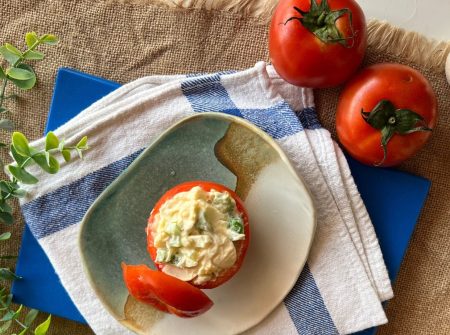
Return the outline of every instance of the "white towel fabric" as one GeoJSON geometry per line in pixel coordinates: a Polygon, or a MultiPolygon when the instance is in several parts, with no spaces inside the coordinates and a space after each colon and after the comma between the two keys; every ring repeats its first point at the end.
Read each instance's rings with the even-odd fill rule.
{"type": "MultiPolygon", "coordinates": [[[[137,153],[172,124],[191,114],[206,111],[224,112],[243,117],[269,133],[281,146],[310,189],[316,207],[318,223],[315,239],[306,265],[295,286],[279,307],[258,326],[250,330],[248,334],[348,334],[387,322],[381,303],[393,296],[391,285],[372,224],[352,178],[346,161],[340,149],[332,140],[328,131],[320,126],[314,108],[312,90],[293,86],[280,79],[272,67],[261,62],[244,71],[191,76],[149,76],[123,86],[102,99],[56,130],[55,134],[70,143],[87,134],[92,149],[86,152],[85,159],[62,163],[61,172],[55,176],[48,175],[33,167],[33,171],[41,181],[37,186],[25,186],[29,193],[21,202],[26,222],[46,253],[74,303],[96,333],[110,335],[130,333],[109,314],[96,297],[83,272],[77,241],[81,220],[88,207],[105,187],[135,158],[137,153]]],[[[45,141],[41,139],[31,144],[41,148],[45,141]]]]}

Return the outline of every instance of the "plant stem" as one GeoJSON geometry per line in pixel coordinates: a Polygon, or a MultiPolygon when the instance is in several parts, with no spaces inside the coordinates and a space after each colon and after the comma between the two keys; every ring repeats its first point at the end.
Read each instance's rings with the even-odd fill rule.
{"type": "MultiPolygon", "coordinates": [[[[28,162],[32,159],[32,156],[28,157],[27,157],[25,161],[18,167],[20,168],[24,168],[28,162]]],[[[38,152],[41,153],[43,152],[38,152]]]]}
{"type": "Polygon", "coordinates": [[[17,67],[24,59],[24,58],[29,52],[34,50],[40,43],[39,39],[38,41],[37,41],[23,53],[21,58],[16,61],[12,66],[13,67],[17,67]]]}
{"type": "MultiPolygon", "coordinates": [[[[3,301],[4,300],[0,299],[0,304],[4,307],[8,314],[9,311],[9,313],[13,313],[14,311],[9,308],[3,301]]],[[[29,328],[23,324],[23,323],[16,319],[13,320],[18,323],[22,328],[29,328]]]]}
{"type": "Polygon", "coordinates": [[[0,107],[4,106],[3,105],[3,102],[5,98],[5,92],[8,79],[6,77],[3,81],[0,93],[0,107]]]}
{"type": "Polygon", "coordinates": [[[21,327],[25,329],[25,328],[29,328],[26,326],[25,326],[22,322],[17,319],[15,319],[13,320],[17,322],[15,323],[18,323],[21,327]]]}
{"type": "MultiPolygon", "coordinates": [[[[33,51],[40,43],[40,41],[38,40],[22,54],[22,57],[15,62],[12,66],[12,67],[16,67],[23,61],[24,57],[25,56],[31,51],[33,51]]],[[[3,81],[0,93],[0,107],[2,107],[5,99],[5,93],[6,87],[8,80],[8,78],[5,78],[3,81]]]]}

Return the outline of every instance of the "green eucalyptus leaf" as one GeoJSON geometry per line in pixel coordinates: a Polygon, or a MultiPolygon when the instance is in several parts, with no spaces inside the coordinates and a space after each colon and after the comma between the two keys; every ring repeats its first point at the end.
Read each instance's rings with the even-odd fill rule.
{"type": "Polygon", "coordinates": [[[85,136],[77,143],[76,148],[81,149],[86,149],[87,147],[87,140],[88,140],[87,136],[85,136]]]}
{"type": "Polygon", "coordinates": [[[0,334],[5,334],[5,332],[9,329],[12,324],[12,321],[11,320],[6,322],[0,326],[0,334]]]}
{"type": "Polygon", "coordinates": [[[34,71],[30,65],[21,63],[16,67],[18,68],[28,70],[28,71],[33,73],[33,77],[27,80],[19,80],[11,78],[10,80],[19,88],[24,90],[28,90],[34,87],[36,83],[36,77],[34,71]]]}
{"type": "Polygon", "coordinates": [[[37,335],[46,335],[47,332],[49,328],[51,321],[51,315],[49,315],[49,316],[44,322],[37,326],[35,330],[34,329],[34,334],[37,335]]]}
{"type": "Polygon", "coordinates": [[[2,80],[6,78],[6,75],[4,70],[2,70],[4,69],[0,67],[0,80],[2,80]]]}
{"type": "Polygon", "coordinates": [[[8,182],[8,186],[13,190],[16,190],[20,188],[20,186],[16,183],[18,182],[14,182],[10,181],[12,182],[8,182]]]}
{"type": "Polygon", "coordinates": [[[22,55],[23,55],[21,51],[14,46],[8,43],[4,43],[6,44],[4,45],[8,51],[9,51],[20,57],[22,57],[22,55]]]}
{"type": "Polygon", "coordinates": [[[9,268],[0,268],[0,279],[5,280],[12,280],[21,279],[21,277],[16,275],[16,274],[12,272],[9,268]]]}
{"type": "Polygon", "coordinates": [[[18,335],[25,335],[29,329],[28,327],[27,327],[23,329],[18,335]]]}
{"type": "Polygon", "coordinates": [[[25,41],[28,47],[30,48],[37,42],[39,42],[39,39],[36,33],[34,32],[27,32],[25,36],[25,41]]]}
{"type": "Polygon", "coordinates": [[[52,174],[57,172],[59,168],[59,164],[57,160],[48,152],[40,152],[32,156],[32,158],[36,164],[42,168],[45,171],[52,174]]]}
{"type": "Polygon", "coordinates": [[[25,157],[21,155],[18,153],[17,152],[13,145],[10,146],[10,151],[11,155],[15,161],[16,161],[18,165],[22,165],[27,161],[27,157],[25,157]]]}
{"type": "Polygon", "coordinates": [[[35,75],[34,72],[30,71],[29,70],[20,68],[13,67],[9,69],[6,72],[9,79],[15,79],[21,81],[25,81],[31,79],[36,76],[35,75]]]}
{"type": "Polygon", "coordinates": [[[41,39],[40,37],[41,42],[49,45],[54,45],[58,43],[58,39],[55,35],[51,34],[46,34],[42,36],[41,35],[41,39]]]}
{"type": "Polygon", "coordinates": [[[0,202],[0,211],[3,212],[11,214],[12,213],[12,209],[10,205],[4,200],[2,199],[0,202]]]}
{"type": "Polygon", "coordinates": [[[19,315],[23,307],[23,305],[20,305],[18,309],[15,311],[13,311],[9,310],[0,320],[0,322],[2,322],[16,319],[19,315]]]}
{"type": "Polygon", "coordinates": [[[26,195],[26,191],[22,189],[17,189],[13,191],[12,190],[12,195],[17,198],[21,198],[25,196],[26,195]]]}
{"type": "Polygon", "coordinates": [[[9,183],[5,180],[1,180],[0,183],[0,191],[4,192],[5,193],[9,193],[11,192],[11,188],[9,187],[9,183]]]}
{"type": "Polygon", "coordinates": [[[38,149],[31,146],[29,146],[30,152],[30,156],[34,156],[33,155],[43,152],[40,150],[38,150],[38,149]]]}
{"type": "Polygon", "coordinates": [[[0,183],[0,191],[1,191],[7,194],[11,192],[11,188],[9,187],[9,183],[5,180],[1,180],[0,183]]]}
{"type": "Polygon", "coordinates": [[[51,131],[47,133],[45,143],[45,150],[47,151],[58,148],[59,144],[59,140],[56,135],[52,132],[51,131]]]}
{"type": "Polygon", "coordinates": [[[12,144],[16,152],[20,155],[25,157],[29,157],[31,154],[28,140],[27,139],[23,133],[15,131],[17,132],[13,132],[12,137],[12,144]]]}
{"type": "Polygon", "coordinates": [[[11,120],[7,119],[0,119],[0,129],[1,129],[5,130],[10,131],[14,130],[14,124],[11,120]]]}
{"type": "Polygon", "coordinates": [[[36,184],[38,181],[38,179],[29,173],[24,169],[16,166],[10,165],[8,165],[8,169],[9,171],[16,179],[25,184],[36,184]]]}
{"type": "Polygon", "coordinates": [[[0,241],[8,240],[11,236],[11,233],[10,232],[6,232],[0,235],[0,241]]]}
{"type": "Polygon", "coordinates": [[[42,52],[31,50],[30,50],[25,53],[24,54],[24,59],[29,60],[40,60],[44,59],[44,55],[42,52]]]}
{"type": "Polygon", "coordinates": [[[3,56],[6,61],[12,65],[14,64],[22,58],[16,54],[12,52],[11,52],[5,45],[0,47],[0,54],[3,56]]]}
{"type": "Polygon", "coordinates": [[[63,157],[66,162],[69,162],[71,159],[71,155],[70,150],[66,149],[63,149],[61,152],[63,157]]]}
{"type": "Polygon", "coordinates": [[[6,299],[5,304],[8,308],[10,306],[13,298],[13,295],[10,293],[6,295],[6,299]]]}
{"type": "Polygon", "coordinates": [[[7,110],[5,107],[0,107],[0,113],[4,113],[8,111],[7,110]]]}
{"type": "Polygon", "coordinates": [[[1,222],[8,225],[12,225],[13,223],[13,216],[9,213],[4,212],[0,212],[0,222],[1,222]]]}
{"type": "Polygon", "coordinates": [[[39,154],[35,154],[32,158],[45,172],[52,174],[54,174],[58,172],[60,167],[58,160],[53,156],[51,156],[48,152],[48,162],[47,160],[46,153],[37,153],[39,154]]]}
{"type": "Polygon", "coordinates": [[[24,321],[24,323],[28,328],[31,325],[36,318],[39,312],[39,311],[35,309],[31,309],[27,314],[24,321]]]}

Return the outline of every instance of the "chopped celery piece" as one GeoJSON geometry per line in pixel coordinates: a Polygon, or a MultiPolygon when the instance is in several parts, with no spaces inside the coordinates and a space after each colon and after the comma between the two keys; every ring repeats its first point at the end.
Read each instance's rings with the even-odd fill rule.
{"type": "Polygon", "coordinates": [[[229,222],[228,223],[228,229],[238,234],[242,234],[244,233],[244,229],[242,221],[240,218],[231,218],[229,222]]]}
{"type": "Polygon", "coordinates": [[[222,212],[227,213],[233,211],[234,207],[234,202],[230,195],[226,192],[222,193],[215,191],[214,192],[214,198],[211,204],[222,212]]]}

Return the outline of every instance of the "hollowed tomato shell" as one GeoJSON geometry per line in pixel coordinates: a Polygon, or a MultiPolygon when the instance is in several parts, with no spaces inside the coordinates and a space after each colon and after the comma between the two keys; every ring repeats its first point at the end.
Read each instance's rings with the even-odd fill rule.
{"type": "Polygon", "coordinates": [[[180,184],[167,191],[159,200],[155,205],[148,220],[148,223],[146,231],[147,235],[147,249],[153,261],[159,270],[162,270],[165,264],[157,263],[156,260],[157,249],[155,248],[152,233],[151,234],[155,215],[158,214],[160,207],[167,201],[179,193],[188,191],[197,186],[201,187],[205,191],[210,191],[213,189],[219,192],[227,191],[235,201],[238,212],[240,213],[243,221],[245,239],[233,242],[235,246],[237,255],[237,259],[234,265],[225,271],[213,280],[208,281],[202,284],[194,284],[191,280],[190,284],[202,289],[209,289],[217,287],[221,285],[230,279],[239,271],[244,259],[248,248],[250,237],[250,232],[248,219],[248,215],[244,207],[243,202],[235,192],[220,184],[206,181],[193,181],[180,184]]]}

